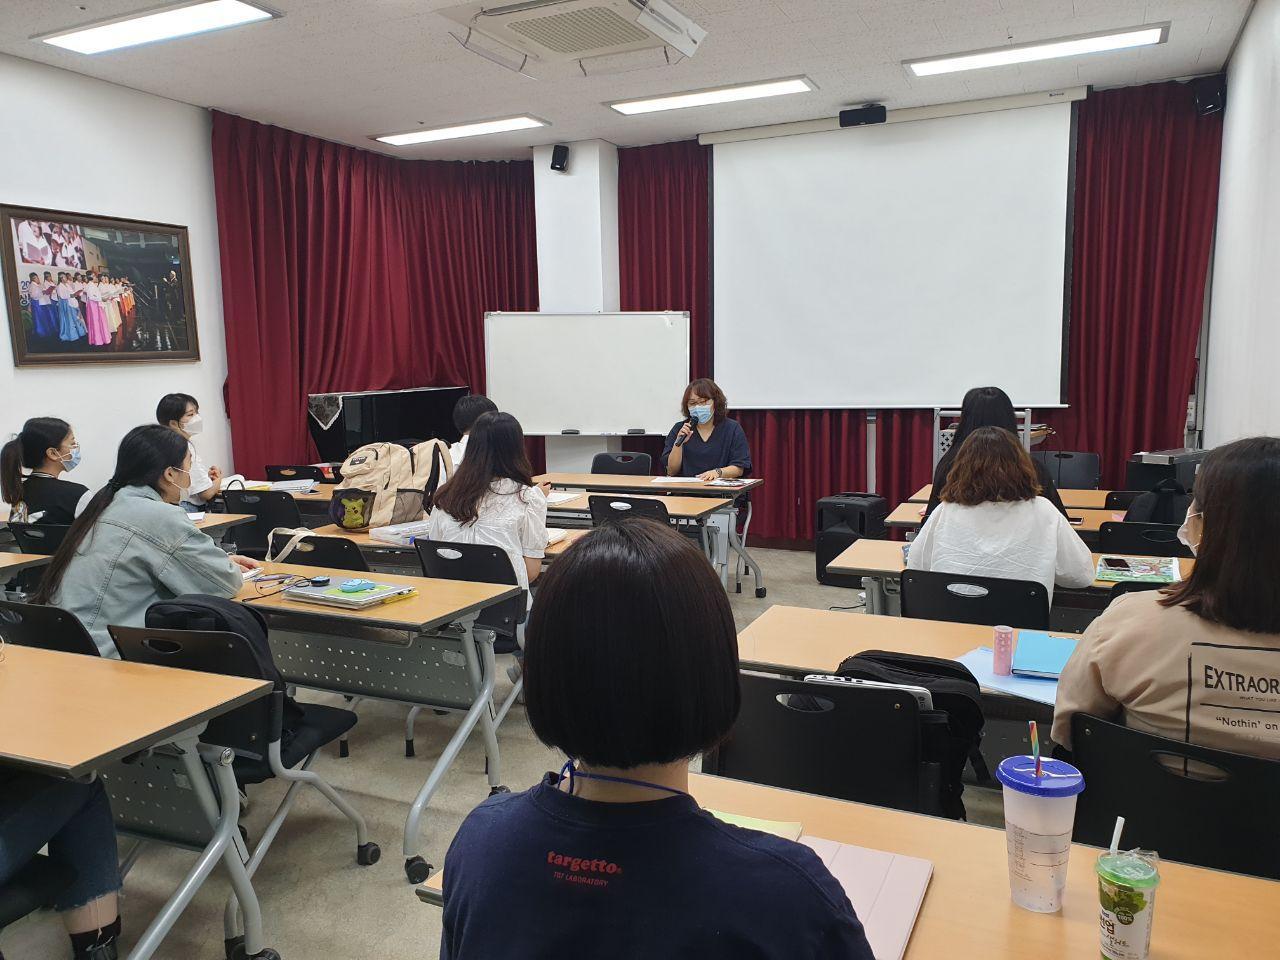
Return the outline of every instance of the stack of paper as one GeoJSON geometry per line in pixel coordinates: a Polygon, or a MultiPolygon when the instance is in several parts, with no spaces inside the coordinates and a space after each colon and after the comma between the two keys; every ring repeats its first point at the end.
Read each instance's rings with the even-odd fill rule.
{"type": "Polygon", "coordinates": [[[310,479],[301,479],[299,480],[277,481],[270,484],[270,489],[274,491],[283,492],[294,494],[301,493],[310,493],[314,491],[317,485],[317,481],[310,479]]]}
{"type": "Polygon", "coordinates": [[[370,538],[380,542],[398,546],[411,546],[416,538],[428,536],[430,525],[430,520],[421,520],[375,528],[369,531],[370,538]]]}
{"type": "Polygon", "coordinates": [[[554,505],[570,501],[578,498],[581,494],[554,490],[546,494],[548,505],[554,505]]]}
{"type": "Polygon", "coordinates": [[[547,528],[547,542],[548,546],[556,543],[563,539],[567,534],[568,530],[559,528],[547,528]]]}

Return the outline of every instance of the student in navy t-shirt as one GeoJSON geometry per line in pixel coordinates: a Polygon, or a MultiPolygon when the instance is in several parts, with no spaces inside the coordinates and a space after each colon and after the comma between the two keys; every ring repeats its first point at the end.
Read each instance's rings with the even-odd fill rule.
{"type": "Polygon", "coordinates": [[[727,418],[727,399],[717,384],[708,377],[693,380],[686,388],[681,401],[681,408],[685,419],[672,427],[666,439],[661,459],[668,476],[697,477],[704,480],[741,478],[751,472],[752,464],[750,451],[744,431],[738,422],[727,418]]]}
{"type": "Polygon", "coordinates": [[[732,727],[740,706],[736,628],[725,593],[705,557],[687,539],[652,521],[632,520],[600,526],[566,551],[542,579],[526,632],[525,695],[529,721],[540,740],[575,759],[525,793],[494,796],[466,817],[448,852],[444,866],[442,960],[589,957],[721,960],[875,960],[844,890],[809,848],[777,837],[725,824],[700,808],[688,791],[688,760],[718,743],[732,727]]]}

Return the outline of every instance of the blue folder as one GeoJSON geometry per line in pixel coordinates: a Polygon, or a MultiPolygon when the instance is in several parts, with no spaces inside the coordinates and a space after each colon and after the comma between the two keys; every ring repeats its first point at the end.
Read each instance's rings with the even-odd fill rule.
{"type": "Polygon", "coordinates": [[[1019,630],[1012,665],[1013,675],[1057,680],[1077,644],[1075,639],[1050,635],[1044,631],[1019,630]]]}

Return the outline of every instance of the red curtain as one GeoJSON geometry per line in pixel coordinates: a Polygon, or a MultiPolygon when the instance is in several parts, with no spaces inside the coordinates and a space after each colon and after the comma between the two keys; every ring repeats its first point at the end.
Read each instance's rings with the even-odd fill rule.
{"type": "Polygon", "coordinates": [[[466,384],[483,391],[483,315],[485,311],[538,309],[532,163],[470,163],[399,160],[215,112],[212,139],[228,363],[227,397],[236,466],[241,473],[260,473],[267,462],[306,462],[313,457],[306,421],[306,395],[316,392],[466,384]]]}
{"type": "Polygon", "coordinates": [[[933,462],[933,410],[906,410],[880,411],[877,420],[876,445],[876,464],[877,492],[888,500],[890,509],[903,502],[923,485],[931,482],[933,462]]]}

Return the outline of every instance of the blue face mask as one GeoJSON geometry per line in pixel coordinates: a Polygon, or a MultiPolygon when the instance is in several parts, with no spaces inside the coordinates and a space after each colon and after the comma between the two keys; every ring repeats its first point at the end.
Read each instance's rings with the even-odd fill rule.
{"type": "Polygon", "coordinates": [[[692,406],[689,409],[690,416],[695,419],[698,424],[705,424],[711,421],[713,413],[713,407],[709,404],[692,406]]]}
{"type": "Polygon", "coordinates": [[[81,451],[79,446],[74,446],[67,458],[60,458],[64,469],[69,472],[75,469],[81,463],[81,451]]]}

